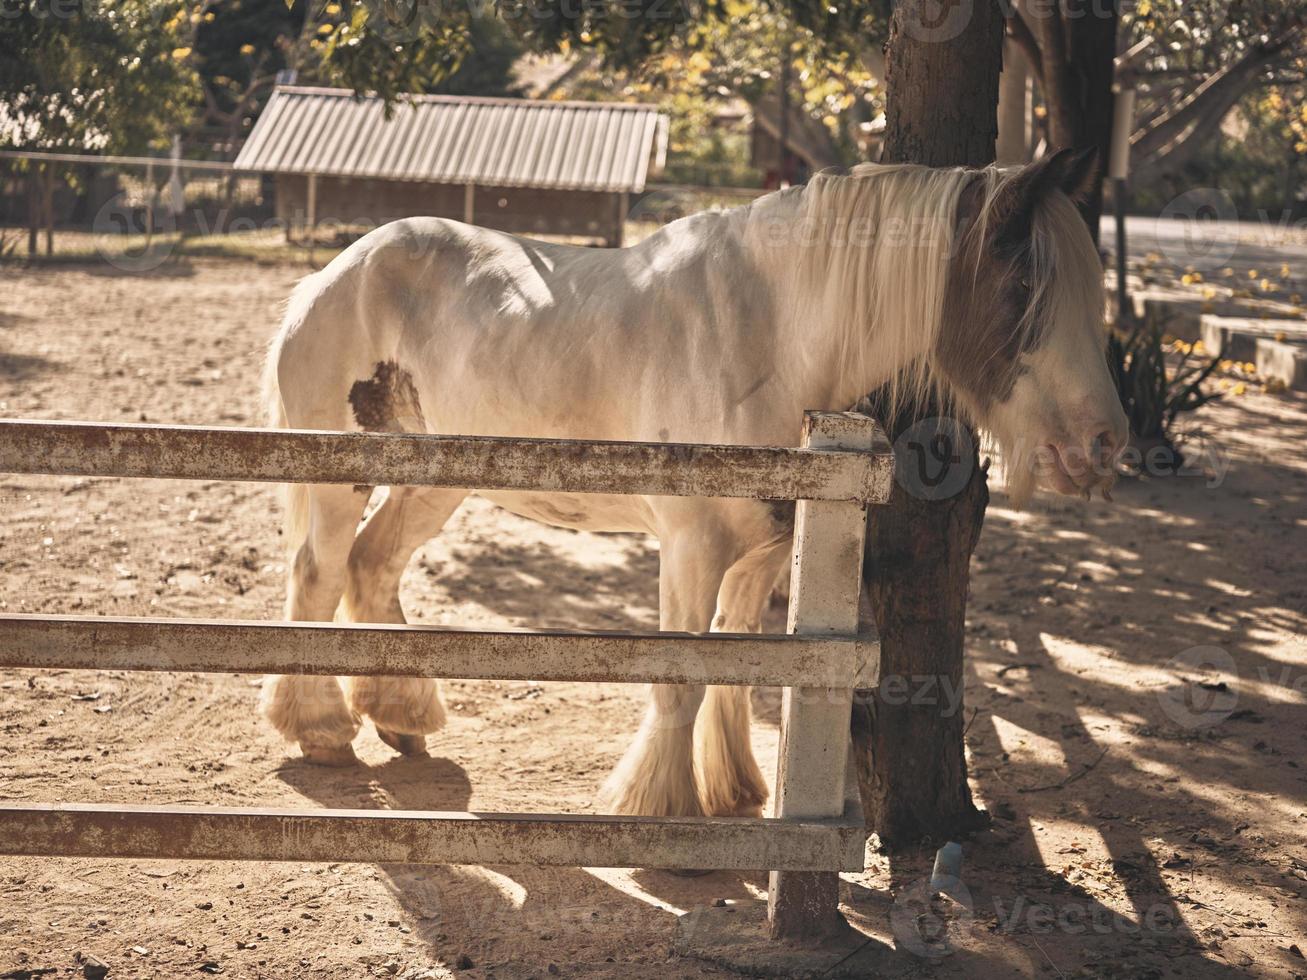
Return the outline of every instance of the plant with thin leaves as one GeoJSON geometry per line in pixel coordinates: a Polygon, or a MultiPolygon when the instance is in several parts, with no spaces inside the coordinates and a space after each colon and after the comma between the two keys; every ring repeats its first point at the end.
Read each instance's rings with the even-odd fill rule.
{"type": "Polygon", "coordinates": [[[1146,452],[1160,446],[1164,457],[1169,457],[1173,468],[1178,469],[1184,461],[1178,445],[1182,440],[1176,425],[1178,418],[1222,397],[1220,393],[1203,387],[1221,361],[1219,352],[1204,364],[1193,347],[1176,345],[1180,362],[1168,369],[1168,347],[1159,324],[1151,319],[1128,332],[1112,331],[1108,340],[1107,357],[1123,408],[1128,418],[1133,445],[1146,452]]]}

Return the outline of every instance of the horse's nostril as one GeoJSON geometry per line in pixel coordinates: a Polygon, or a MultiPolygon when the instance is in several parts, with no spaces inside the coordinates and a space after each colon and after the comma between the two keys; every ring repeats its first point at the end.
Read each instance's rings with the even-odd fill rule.
{"type": "Polygon", "coordinates": [[[1091,457],[1102,464],[1109,464],[1114,461],[1118,452],[1123,448],[1120,439],[1113,428],[1103,428],[1094,438],[1091,444],[1091,457]]]}

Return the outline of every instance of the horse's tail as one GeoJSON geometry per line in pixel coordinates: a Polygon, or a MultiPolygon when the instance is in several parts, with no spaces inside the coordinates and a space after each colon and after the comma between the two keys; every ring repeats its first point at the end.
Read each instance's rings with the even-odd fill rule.
{"type": "MultiPolygon", "coordinates": [[[[292,326],[302,318],[305,309],[315,292],[311,276],[300,281],[290,296],[281,326],[269,347],[262,380],[262,400],[265,411],[266,424],[270,427],[284,429],[290,427],[279,384],[279,366],[283,355],[285,339],[292,326]]],[[[290,483],[279,486],[283,513],[283,529],[284,545],[292,557],[307,538],[309,529],[309,485],[290,483]]]]}

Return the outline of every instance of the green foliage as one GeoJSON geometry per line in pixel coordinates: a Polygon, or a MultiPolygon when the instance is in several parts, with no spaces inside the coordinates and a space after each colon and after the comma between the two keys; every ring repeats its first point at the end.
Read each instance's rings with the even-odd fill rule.
{"type": "Polygon", "coordinates": [[[3,0],[4,27],[0,32],[0,103],[5,104],[7,120],[0,130],[0,142],[25,148],[135,152],[163,145],[191,114],[198,85],[189,61],[187,6],[177,0],[3,0]]]}
{"type": "Polygon", "coordinates": [[[834,64],[856,61],[872,49],[879,49],[886,39],[891,0],[858,0],[840,5],[806,0],[771,0],[763,5],[741,0],[603,0],[502,0],[496,5],[501,18],[535,50],[551,51],[584,45],[601,53],[609,67],[633,71],[644,68],[652,57],[680,50],[717,50],[713,46],[742,28],[750,34],[749,20],[763,16],[783,21],[808,37],[819,47],[821,60],[834,64]]]}
{"type": "Polygon", "coordinates": [[[292,69],[301,84],[341,85],[391,99],[404,92],[441,92],[491,95],[508,94],[512,64],[523,48],[514,35],[488,11],[478,13],[474,5],[430,0],[291,0],[228,0],[220,5],[212,0],[192,0],[198,22],[194,59],[204,85],[206,117],[235,135],[255,116],[270,93],[278,71],[292,69]]]}
{"type": "Polygon", "coordinates": [[[480,16],[470,20],[466,50],[453,72],[432,86],[433,91],[443,94],[485,96],[510,96],[516,94],[513,88],[513,66],[525,50],[519,38],[511,32],[503,22],[491,16],[480,16]]]}
{"type": "Polygon", "coordinates": [[[1205,364],[1193,359],[1192,349],[1185,349],[1175,370],[1167,370],[1167,351],[1160,326],[1148,322],[1123,335],[1114,331],[1108,340],[1107,357],[1134,439],[1141,442],[1173,445],[1176,437],[1175,424],[1177,418],[1221,397],[1220,393],[1204,390],[1203,386],[1219,363],[1219,354],[1205,364]]]}
{"type": "Polygon", "coordinates": [[[1152,88],[1163,91],[1177,82],[1180,75],[1191,72],[1205,78],[1247,51],[1250,47],[1301,25],[1302,17],[1302,0],[1138,0],[1122,9],[1122,27],[1129,45],[1150,37],[1154,42],[1144,53],[1144,70],[1152,77],[1152,88]]]}
{"type": "Polygon", "coordinates": [[[762,176],[749,162],[750,139],[746,125],[731,126],[720,113],[724,108],[756,106],[769,99],[774,118],[778,76],[787,61],[790,69],[789,95],[793,109],[806,114],[815,124],[816,138],[823,138],[833,162],[852,163],[862,159],[859,127],[871,122],[880,108],[878,83],[862,60],[870,44],[855,51],[851,44],[841,49],[786,16],[780,7],[749,0],[723,0],[708,7],[712,14],[658,35],[656,45],[649,33],[660,25],[645,26],[640,57],[628,64],[638,47],[631,37],[623,37],[624,47],[614,53],[605,34],[591,31],[562,32],[562,49],[584,46],[604,56],[569,79],[570,92],[580,99],[635,99],[659,105],[670,118],[668,181],[743,186],[756,185],[762,176]]]}

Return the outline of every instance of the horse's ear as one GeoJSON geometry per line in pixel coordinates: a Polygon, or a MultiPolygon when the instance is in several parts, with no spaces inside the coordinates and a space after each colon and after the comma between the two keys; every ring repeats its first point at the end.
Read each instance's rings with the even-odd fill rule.
{"type": "Polygon", "coordinates": [[[1058,177],[1060,189],[1077,204],[1087,198],[1093,189],[1098,173],[1098,149],[1092,147],[1083,149],[1059,151],[1055,156],[1064,158],[1058,177]]]}
{"type": "Polygon", "coordinates": [[[1093,186],[1097,170],[1097,149],[1091,148],[1082,150],[1064,149],[1026,165],[1013,177],[1003,191],[999,208],[1000,222],[996,237],[1011,243],[1023,242],[1029,238],[1035,212],[1040,204],[1050,194],[1060,190],[1076,202],[1086,196],[1093,186]]]}

